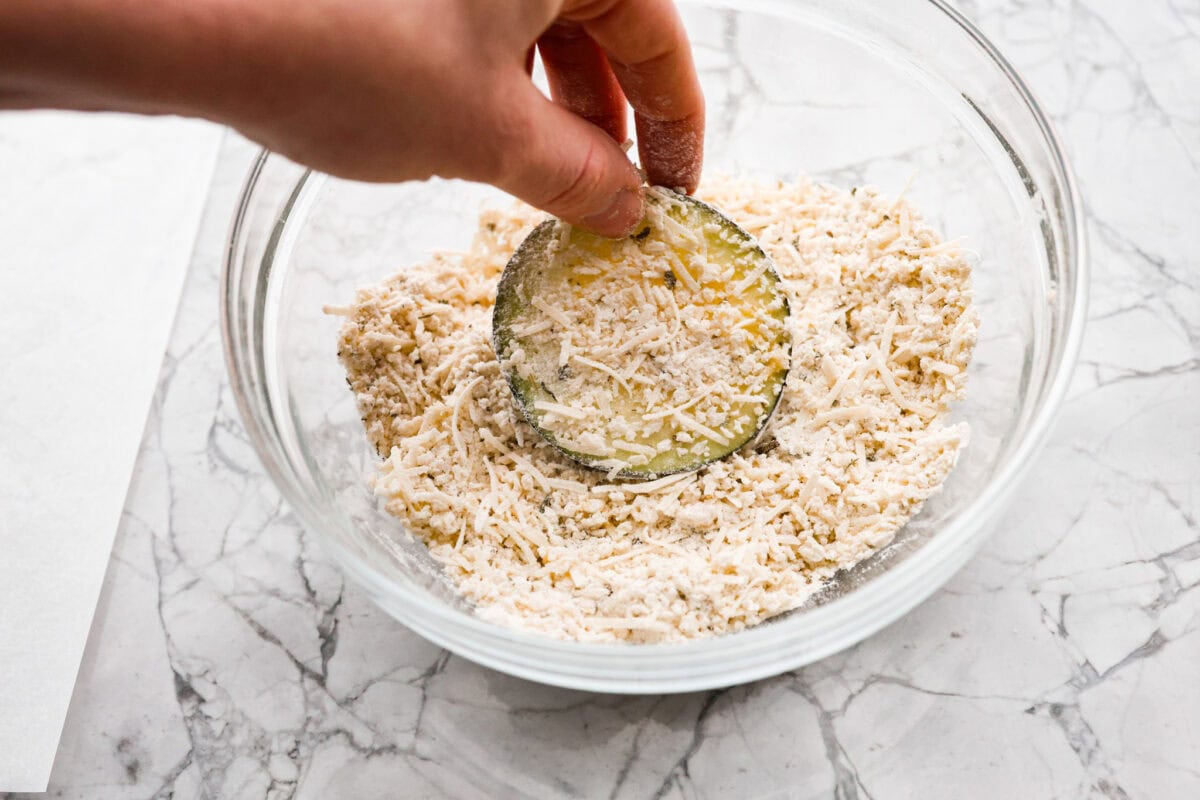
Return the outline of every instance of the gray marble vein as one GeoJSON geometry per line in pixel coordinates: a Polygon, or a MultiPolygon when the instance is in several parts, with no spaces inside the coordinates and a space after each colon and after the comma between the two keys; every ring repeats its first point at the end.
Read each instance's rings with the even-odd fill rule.
{"type": "Polygon", "coordinates": [[[224,159],[167,358],[52,780],[50,796],[68,798],[775,798],[1200,798],[1200,245],[1200,5],[1194,0],[964,0],[959,4],[1020,68],[1060,128],[1086,199],[1094,273],[1093,300],[1081,364],[1053,437],[988,545],[949,585],[900,621],[852,649],[791,674],[723,691],[652,697],[603,696],[543,687],[485,670],[430,645],[376,609],[310,541],[264,474],[245,437],[224,374],[216,315],[216,278],[221,242],[245,162],[224,159]]]}

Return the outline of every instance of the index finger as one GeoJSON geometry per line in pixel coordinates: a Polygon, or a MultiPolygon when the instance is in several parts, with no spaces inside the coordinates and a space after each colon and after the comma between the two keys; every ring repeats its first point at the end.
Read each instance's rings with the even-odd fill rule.
{"type": "Polygon", "coordinates": [[[641,161],[650,183],[694,191],[699,181],[703,157],[704,123],[704,101],[685,29],[673,3],[668,0],[576,0],[565,4],[561,18],[578,23],[593,40],[603,48],[626,97],[634,109],[641,161]]]}

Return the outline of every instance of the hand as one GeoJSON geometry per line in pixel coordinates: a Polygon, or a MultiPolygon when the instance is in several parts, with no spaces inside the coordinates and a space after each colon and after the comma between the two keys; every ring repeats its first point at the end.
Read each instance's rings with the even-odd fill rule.
{"type": "Polygon", "coordinates": [[[0,10],[0,59],[0,105],[127,110],[202,116],[232,125],[259,142],[298,161],[342,177],[374,181],[414,180],[435,175],[488,182],[567,220],[607,235],[625,235],[642,216],[641,179],[617,143],[625,139],[625,100],[634,108],[641,161],[650,182],[693,191],[699,178],[703,145],[703,101],[683,27],[670,0],[311,0],[302,4],[280,0],[193,0],[188,3],[146,4],[128,0],[8,0],[0,10]],[[533,87],[528,75],[535,45],[546,69],[554,103],[533,87]]]}

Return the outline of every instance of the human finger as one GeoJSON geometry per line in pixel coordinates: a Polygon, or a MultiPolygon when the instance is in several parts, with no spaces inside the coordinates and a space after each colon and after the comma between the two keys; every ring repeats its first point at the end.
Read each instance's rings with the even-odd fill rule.
{"type": "Polygon", "coordinates": [[[556,24],[540,37],[537,45],[546,71],[552,98],[565,108],[597,126],[617,142],[623,142],[626,137],[626,104],[625,97],[603,51],[577,24],[556,24]]]}
{"type": "Polygon", "coordinates": [[[615,141],[599,128],[543,96],[532,84],[524,83],[515,90],[496,125],[492,146],[499,149],[496,158],[501,167],[488,181],[559,218],[606,236],[626,236],[641,219],[643,212],[641,177],[615,141]]]}
{"type": "Polygon", "coordinates": [[[572,0],[564,5],[562,17],[578,24],[603,49],[625,95],[634,109],[642,164],[651,183],[693,191],[698,183],[703,159],[704,121],[704,102],[685,29],[671,0],[572,0]]]}

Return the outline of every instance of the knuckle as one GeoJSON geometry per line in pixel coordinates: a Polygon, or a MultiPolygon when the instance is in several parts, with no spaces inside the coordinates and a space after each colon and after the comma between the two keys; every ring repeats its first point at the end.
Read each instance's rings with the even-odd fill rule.
{"type": "Polygon", "coordinates": [[[595,199],[604,187],[606,172],[606,155],[593,139],[589,139],[581,159],[573,164],[564,164],[562,171],[554,185],[561,188],[546,201],[548,205],[567,213],[583,213],[593,210],[596,203],[595,199]]]}
{"type": "Polygon", "coordinates": [[[570,0],[564,4],[563,12],[572,19],[582,21],[590,21],[604,16],[612,12],[615,7],[619,5],[622,0],[570,0]]]}
{"type": "Polygon", "coordinates": [[[536,127],[528,111],[519,104],[500,101],[490,113],[485,124],[480,124],[472,135],[482,139],[481,162],[476,168],[478,179],[499,186],[513,185],[519,180],[536,137],[536,127]]]}

